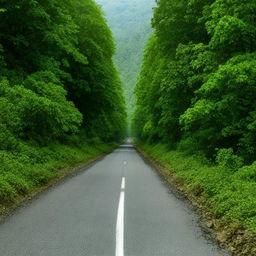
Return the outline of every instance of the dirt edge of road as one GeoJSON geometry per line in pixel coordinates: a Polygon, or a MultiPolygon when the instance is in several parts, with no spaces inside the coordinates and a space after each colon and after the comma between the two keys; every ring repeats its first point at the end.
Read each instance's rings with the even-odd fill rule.
{"type": "Polygon", "coordinates": [[[182,197],[188,200],[192,205],[194,207],[200,218],[200,225],[204,231],[208,234],[215,240],[216,240],[220,247],[226,249],[231,255],[236,256],[256,256],[256,238],[254,234],[244,229],[241,224],[237,223],[230,223],[223,218],[220,219],[216,218],[210,209],[206,207],[202,200],[192,192],[189,186],[176,177],[176,175],[162,163],[158,161],[151,156],[135,145],[135,148],[142,158],[150,163],[159,173],[167,182],[170,186],[175,188],[179,194],[179,197],[182,197]]]}
{"type": "Polygon", "coordinates": [[[50,180],[46,185],[34,188],[27,194],[23,196],[20,196],[16,197],[14,201],[2,206],[0,209],[0,222],[4,221],[4,219],[13,213],[19,208],[29,203],[35,199],[41,194],[45,192],[59,184],[66,181],[68,179],[73,177],[86,170],[96,163],[101,160],[107,155],[117,148],[115,147],[106,152],[103,152],[103,153],[84,162],[64,168],[59,170],[56,177],[50,180]]]}

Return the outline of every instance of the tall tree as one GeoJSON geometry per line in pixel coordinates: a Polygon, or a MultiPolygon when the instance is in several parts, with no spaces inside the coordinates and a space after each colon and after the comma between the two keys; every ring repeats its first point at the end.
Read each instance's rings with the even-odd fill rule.
{"type": "Polygon", "coordinates": [[[148,139],[152,141],[161,141],[185,150],[198,149],[210,157],[214,156],[217,148],[230,148],[249,162],[255,160],[256,152],[254,130],[255,102],[254,98],[256,81],[255,72],[256,31],[255,27],[256,9],[256,1],[218,0],[203,1],[199,0],[183,1],[159,0],[154,13],[153,23],[154,33],[154,46],[146,52],[143,66],[137,86],[137,110],[134,123],[136,133],[143,139],[148,139]],[[155,60],[146,62],[152,54],[155,60]],[[135,124],[140,119],[140,125],[135,124]],[[149,79],[144,80],[145,74],[149,79]]]}

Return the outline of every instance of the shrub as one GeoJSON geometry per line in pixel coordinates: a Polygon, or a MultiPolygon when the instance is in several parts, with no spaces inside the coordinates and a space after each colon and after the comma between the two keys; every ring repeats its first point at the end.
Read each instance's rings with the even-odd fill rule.
{"type": "Polygon", "coordinates": [[[49,183],[49,180],[55,176],[56,176],[56,173],[52,172],[51,171],[44,168],[42,167],[44,166],[34,166],[33,168],[24,172],[25,177],[31,181],[35,186],[39,186],[47,184],[48,181],[49,183]]]}
{"type": "Polygon", "coordinates": [[[7,124],[7,128],[11,133],[15,133],[16,137],[24,139],[31,139],[42,143],[51,139],[61,138],[66,134],[70,134],[78,132],[80,126],[82,121],[82,115],[76,108],[73,102],[67,100],[66,97],[67,92],[65,90],[58,82],[57,78],[54,79],[54,75],[49,72],[40,72],[30,76],[29,76],[23,85],[19,85],[11,86],[6,80],[0,81],[2,88],[0,88],[0,105],[1,109],[0,118],[0,123],[7,124]]]}
{"type": "Polygon", "coordinates": [[[0,161],[1,165],[0,174],[10,172],[18,172],[24,169],[25,168],[24,164],[20,160],[19,156],[13,153],[1,150],[0,151],[0,161]]]}
{"type": "Polygon", "coordinates": [[[26,180],[18,174],[10,173],[8,173],[3,176],[3,180],[4,180],[10,184],[18,193],[22,194],[27,193],[30,187],[26,180]]]}
{"type": "Polygon", "coordinates": [[[1,177],[0,178],[0,200],[3,201],[9,201],[13,200],[16,195],[16,192],[14,188],[6,181],[1,177]]]}
{"type": "Polygon", "coordinates": [[[237,173],[235,174],[235,178],[238,179],[245,181],[252,181],[252,180],[256,181],[256,162],[253,163],[253,164],[249,166],[245,166],[239,169],[237,173]]]}
{"type": "Polygon", "coordinates": [[[11,131],[7,129],[6,125],[0,123],[0,150],[16,150],[19,143],[17,139],[11,132],[11,131]]]}
{"type": "Polygon", "coordinates": [[[235,171],[242,167],[243,163],[243,159],[240,157],[234,154],[232,147],[227,149],[223,148],[218,150],[216,158],[216,163],[220,166],[227,169],[235,171]]]}

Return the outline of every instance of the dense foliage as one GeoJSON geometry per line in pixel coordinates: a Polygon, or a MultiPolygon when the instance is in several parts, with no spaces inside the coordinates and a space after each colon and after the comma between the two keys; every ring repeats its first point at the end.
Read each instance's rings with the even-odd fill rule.
{"type": "MultiPolygon", "coordinates": [[[[212,174],[200,172],[198,177],[212,175],[214,184],[221,180],[223,175],[227,175],[224,181],[223,190],[216,188],[215,206],[225,208],[218,208],[221,213],[240,214],[242,200],[247,194],[240,194],[239,199],[235,199],[244,188],[249,194],[256,191],[255,175],[256,145],[256,103],[255,99],[256,91],[256,2],[252,0],[243,1],[231,0],[159,0],[155,9],[152,24],[154,30],[146,47],[142,68],[136,88],[137,106],[133,122],[133,129],[135,134],[140,141],[154,144],[158,143],[167,145],[169,150],[204,155],[211,161],[222,167],[222,174],[217,167],[212,174]],[[219,206],[222,201],[223,205],[219,206]]],[[[246,218],[255,224],[255,213],[250,209],[255,208],[251,199],[246,201],[242,216],[236,216],[241,219],[246,218]]],[[[194,171],[183,175],[190,182],[188,175],[196,175],[194,171]]],[[[212,186],[206,182],[204,190],[207,185],[212,186]]]]}
{"type": "Polygon", "coordinates": [[[230,1],[224,0],[211,0],[205,1],[195,0],[191,1],[160,0],[154,11],[154,17],[152,21],[154,32],[147,45],[143,66],[136,89],[137,101],[137,110],[134,123],[135,131],[140,138],[151,142],[160,141],[165,142],[174,147],[191,150],[203,151],[207,156],[212,157],[216,156],[216,149],[231,148],[248,163],[255,160],[256,152],[255,122],[256,68],[256,38],[255,17],[256,4],[254,0],[243,2],[234,0],[230,1]]]}
{"type": "Polygon", "coordinates": [[[150,24],[150,20],[152,16],[152,8],[155,4],[155,0],[131,0],[127,1],[113,0],[97,0],[98,3],[101,4],[106,14],[117,45],[117,52],[114,58],[116,65],[120,72],[125,96],[127,108],[128,119],[129,123],[134,109],[135,102],[133,90],[136,84],[136,80],[139,73],[143,55],[143,48],[151,31],[150,24]]]}
{"type": "Polygon", "coordinates": [[[15,171],[15,175],[25,182],[29,179],[29,175],[17,174],[17,170],[23,169],[18,164],[40,163],[44,158],[54,160],[54,157],[47,158],[47,154],[52,154],[52,150],[45,150],[52,145],[60,145],[69,144],[77,147],[79,138],[82,144],[101,141],[106,142],[120,141],[124,137],[126,126],[126,115],[120,80],[112,60],[115,50],[111,32],[106,22],[101,9],[93,0],[65,0],[61,1],[51,0],[31,0],[15,1],[0,0],[0,133],[0,157],[1,161],[0,174],[0,181],[6,184],[0,191],[0,200],[5,192],[5,187],[12,186],[12,179],[5,180],[6,172],[15,171]],[[45,148],[43,155],[41,148],[45,148]]]}
{"type": "MultiPolygon", "coordinates": [[[[59,111],[55,111],[56,117],[50,120],[52,126],[59,126],[58,122],[62,124],[63,133],[71,133],[77,129],[82,121],[88,134],[101,137],[103,139],[112,140],[121,136],[124,129],[124,106],[119,78],[112,62],[112,58],[115,49],[111,33],[102,15],[101,9],[92,0],[76,1],[65,0],[61,2],[53,0],[43,1],[21,1],[11,2],[2,0],[2,8],[0,29],[2,64],[1,72],[2,84],[4,79],[9,81],[9,86],[15,91],[24,90],[33,97],[41,96],[38,100],[55,99],[61,106],[59,111]],[[75,103],[66,102],[64,98],[75,103]],[[69,104],[69,110],[66,108],[65,104],[69,104]],[[71,131],[68,122],[72,123],[71,131]],[[66,113],[61,116],[61,111],[66,113]],[[17,89],[13,87],[19,85],[17,89]],[[78,110],[83,115],[79,115],[78,110]]],[[[31,122],[41,127],[40,117],[47,121],[44,125],[48,127],[47,120],[39,113],[33,113],[39,117],[31,122]]],[[[4,93],[3,97],[8,100],[9,97],[4,93]]],[[[55,115],[45,109],[48,115],[55,115]]],[[[24,98],[25,93],[20,92],[24,98]]],[[[53,107],[49,107],[53,113],[53,107]]],[[[40,112],[40,108],[34,110],[40,112]]],[[[39,128],[38,133],[42,135],[39,128]]],[[[49,137],[46,131],[45,136],[49,137]]],[[[15,101],[14,96],[11,100],[15,101]]]]}

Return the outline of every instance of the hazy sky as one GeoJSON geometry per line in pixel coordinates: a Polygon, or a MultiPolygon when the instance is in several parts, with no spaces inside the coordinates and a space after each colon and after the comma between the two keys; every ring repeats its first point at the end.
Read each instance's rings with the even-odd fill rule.
{"type": "Polygon", "coordinates": [[[107,18],[110,25],[115,36],[119,36],[121,30],[125,29],[126,32],[139,30],[143,26],[145,26],[145,24],[149,24],[152,16],[152,8],[155,4],[155,0],[95,0],[102,6],[107,18]]]}

